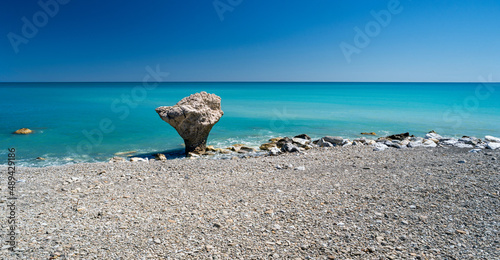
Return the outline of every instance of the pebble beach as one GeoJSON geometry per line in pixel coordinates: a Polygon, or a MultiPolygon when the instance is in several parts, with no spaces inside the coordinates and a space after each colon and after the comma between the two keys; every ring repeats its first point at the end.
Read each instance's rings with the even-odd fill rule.
{"type": "MultiPolygon", "coordinates": [[[[342,147],[316,148],[304,151],[277,155],[213,160],[204,158],[130,162],[79,164],[39,168],[18,167],[16,172],[17,212],[17,246],[13,252],[4,244],[0,252],[1,259],[499,259],[499,193],[500,151],[484,149],[473,152],[466,148],[444,147],[374,150],[372,146],[353,145],[342,147]]],[[[3,242],[8,228],[6,218],[1,218],[3,242]]],[[[2,179],[2,193],[6,195],[7,179],[2,179]]],[[[1,202],[2,210],[6,212],[6,201],[4,197],[1,202]]]]}

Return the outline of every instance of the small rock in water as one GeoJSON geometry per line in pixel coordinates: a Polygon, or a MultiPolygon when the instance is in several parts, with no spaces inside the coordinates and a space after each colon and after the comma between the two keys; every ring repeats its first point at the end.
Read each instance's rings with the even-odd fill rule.
{"type": "Polygon", "coordinates": [[[23,128],[19,129],[12,133],[15,134],[30,134],[34,132],[30,129],[26,128],[23,128]]]}

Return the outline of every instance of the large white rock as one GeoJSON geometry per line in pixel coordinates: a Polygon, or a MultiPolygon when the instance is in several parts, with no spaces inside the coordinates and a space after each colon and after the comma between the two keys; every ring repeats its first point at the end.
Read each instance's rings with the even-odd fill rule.
{"type": "Polygon", "coordinates": [[[184,139],[185,145],[185,152],[187,156],[191,152],[199,154],[203,154],[206,148],[206,144],[209,133],[214,125],[220,120],[224,113],[221,109],[221,98],[214,94],[209,94],[205,92],[196,93],[182,99],[175,106],[164,106],[156,108],[156,111],[162,119],[176,129],[180,136],[184,139]]]}
{"type": "Polygon", "coordinates": [[[426,140],[423,144],[424,147],[427,147],[432,148],[437,146],[436,142],[435,142],[432,140],[426,140]]]}
{"type": "Polygon", "coordinates": [[[494,149],[499,149],[500,147],[500,143],[493,142],[489,142],[486,147],[489,149],[496,150],[494,149]]]}
{"type": "Polygon", "coordinates": [[[500,143],[500,138],[495,137],[491,136],[485,136],[485,140],[487,141],[496,143],[500,143]]]}
{"type": "Polygon", "coordinates": [[[440,135],[436,133],[430,132],[431,133],[427,133],[425,136],[425,139],[435,139],[439,140],[444,138],[440,135]]]}

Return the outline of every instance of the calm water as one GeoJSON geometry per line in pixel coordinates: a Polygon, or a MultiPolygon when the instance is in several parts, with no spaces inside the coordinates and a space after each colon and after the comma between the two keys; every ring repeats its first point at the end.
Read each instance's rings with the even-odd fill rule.
{"type": "Polygon", "coordinates": [[[143,153],[163,152],[182,149],[183,142],[174,129],[160,119],[154,109],[159,106],[175,104],[184,97],[196,92],[205,91],[219,95],[222,99],[222,108],[225,114],[212,130],[208,143],[221,148],[237,142],[255,146],[275,136],[289,136],[306,133],[313,137],[336,135],[352,138],[359,137],[361,132],[375,132],[380,136],[408,131],[413,134],[422,136],[432,129],[445,136],[471,135],[482,138],[486,135],[500,136],[500,85],[437,83],[208,83],[163,83],[155,89],[146,90],[137,83],[47,83],[13,84],[2,83],[0,87],[0,152],[1,164],[6,164],[8,147],[15,147],[20,164],[26,166],[41,166],[80,162],[105,161],[115,153],[134,150],[143,153]],[[12,132],[23,127],[30,128],[37,133],[29,135],[13,135],[12,132]],[[48,159],[42,162],[34,159],[39,156],[48,159]],[[103,128],[102,124],[110,125],[103,128]]]}

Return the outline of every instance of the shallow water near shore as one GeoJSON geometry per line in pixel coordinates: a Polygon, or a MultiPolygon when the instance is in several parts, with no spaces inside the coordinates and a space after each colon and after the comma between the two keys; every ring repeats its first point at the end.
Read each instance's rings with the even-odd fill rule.
{"type": "Polygon", "coordinates": [[[182,98],[199,91],[205,91],[219,95],[222,99],[222,108],[225,114],[212,130],[209,139],[209,144],[219,148],[238,143],[257,146],[272,137],[287,136],[306,133],[315,138],[327,135],[337,135],[346,138],[359,138],[361,132],[374,132],[381,136],[408,131],[418,136],[422,136],[432,129],[444,136],[459,137],[466,135],[482,138],[486,135],[500,136],[500,87],[494,84],[462,83],[162,83],[154,89],[144,88],[141,83],[1,83],[0,88],[0,145],[5,148],[0,151],[0,156],[7,158],[7,146],[16,148],[16,158],[20,166],[43,166],[73,163],[105,161],[118,152],[135,151],[140,154],[168,151],[178,152],[183,142],[174,129],[160,119],[154,109],[159,106],[176,104],[182,98]],[[32,129],[36,133],[29,135],[12,135],[13,131],[24,127],[32,129]],[[44,161],[35,160],[42,156],[44,161]]]}

